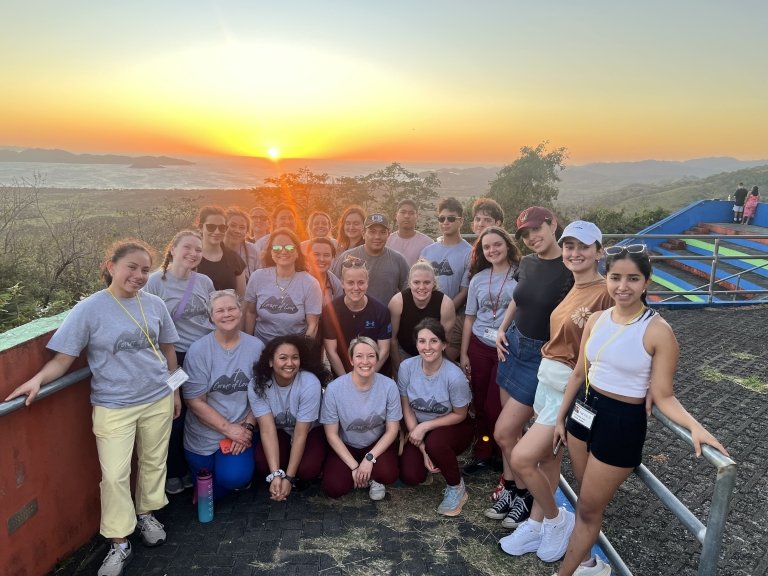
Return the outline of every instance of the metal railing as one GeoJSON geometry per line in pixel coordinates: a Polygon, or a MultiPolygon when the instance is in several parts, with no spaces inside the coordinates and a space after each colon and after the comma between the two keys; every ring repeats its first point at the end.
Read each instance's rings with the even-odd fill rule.
{"type": "Polygon", "coordinates": [[[755,266],[721,278],[717,277],[718,266],[720,262],[730,261],[768,260],[768,245],[766,245],[766,253],[755,255],[747,254],[735,256],[721,255],[721,240],[768,240],[768,235],[762,234],[729,235],[723,234],[603,234],[603,240],[620,240],[619,244],[631,239],[644,243],[648,240],[705,240],[714,242],[712,255],[690,254],[662,255],[650,254],[651,261],[701,260],[711,262],[708,282],[692,290],[650,290],[647,294],[658,296],[669,296],[654,304],[675,305],[671,300],[678,296],[700,296],[705,298],[706,304],[729,304],[734,303],[736,295],[748,295],[763,296],[747,301],[752,304],[762,302],[768,299],[768,289],[741,289],[741,281],[744,275],[766,267],[766,264],[755,266]],[[737,277],[736,290],[717,289],[721,283],[737,277]],[[724,294],[732,295],[734,299],[730,302],[714,302],[715,296],[724,294]]]}
{"type": "MultiPolygon", "coordinates": [[[[718,559],[730,503],[733,493],[737,472],[737,465],[733,460],[709,445],[702,445],[702,454],[717,470],[710,508],[706,526],[654,475],[642,464],[635,469],[635,475],[658,497],[662,504],[676,516],[688,531],[692,533],[702,546],[697,575],[702,576],[716,576],[718,559]]],[[[612,566],[613,571],[622,576],[633,576],[631,572],[601,530],[598,538],[598,542],[612,566]]],[[[690,431],[672,421],[654,405],[653,414],[663,425],[671,430],[677,437],[693,447],[690,431]]],[[[558,486],[576,509],[577,497],[562,475],[558,486]]]]}
{"type": "MultiPolygon", "coordinates": [[[[35,401],[42,399],[83,380],[91,376],[91,370],[88,366],[67,374],[41,387],[35,401]]],[[[0,403],[0,417],[6,415],[24,407],[27,396],[21,396],[9,401],[0,403]]]]}

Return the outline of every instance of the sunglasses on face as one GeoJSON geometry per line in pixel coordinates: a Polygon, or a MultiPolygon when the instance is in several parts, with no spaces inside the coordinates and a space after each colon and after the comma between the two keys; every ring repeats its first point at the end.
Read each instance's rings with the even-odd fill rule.
{"type": "Polygon", "coordinates": [[[213,233],[217,230],[221,232],[226,232],[228,225],[226,224],[205,224],[205,228],[209,233],[213,233]]]}
{"type": "Polygon", "coordinates": [[[342,263],[342,268],[360,268],[365,267],[365,261],[359,258],[355,257],[347,257],[342,263]]]}
{"type": "Polygon", "coordinates": [[[642,254],[647,252],[647,247],[643,244],[632,244],[628,245],[616,245],[604,248],[604,253],[608,256],[616,256],[621,255],[625,253],[632,254],[642,254]]]}
{"type": "Polygon", "coordinates": [[[460,217],[453,215],[449,215],[451,216],[438,216],[437,220],[438,220],[439,223],[443,223],[447,220],[450,223],[454,223],[457,219],[461,218],[460,217]]]}
{"type": "Polygon", "coordinates": [[[273,245],[272,247],[272,251],[276,253],[279,253],[284,250],[288,253],[292,252],[296,249],[295,245],[291,244],[288,244],[284,245],[273,245]]]}

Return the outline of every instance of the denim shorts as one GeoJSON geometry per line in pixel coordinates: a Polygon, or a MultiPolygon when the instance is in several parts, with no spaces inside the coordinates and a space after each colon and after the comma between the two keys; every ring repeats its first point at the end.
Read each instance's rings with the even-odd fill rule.
{"type": "Polygon", "coordinates": [[[566,421],[566,428],[569,434],[587,443],[587,449],[598,460],[609,465],[622,468],[636,468],[642,461],[642,453],[647,431],[647,417],[644,403],[632,404],[608,397],[590,387],[587,399],[583,388],[576,397],[597,411],[590,431],[569,417],[566,421]]]}
{"type": "Polygon", "coordinates": [[[517,329],[513,322],[506,332],[509,353],[504,362],[499,362],[497,372],[497,384],[513,398],[524,405],[533,406],[538,382],[538,372],[541,359],[541,348],[545,342],[524,336],[517,329]]]}
{"type": "Polygon", "coordinates": [[[535,422],[542,425],[551,426],[556,426],[557,417],[563,401],[565,387],[573,370],[566,364],[547,358],[543,358],[538,372],[538,385],[533,406],[536,417],[535,422]]]}

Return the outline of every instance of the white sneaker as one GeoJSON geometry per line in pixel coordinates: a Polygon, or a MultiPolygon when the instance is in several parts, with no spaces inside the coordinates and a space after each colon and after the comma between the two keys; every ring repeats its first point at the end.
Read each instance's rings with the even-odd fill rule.
{"type": "Polygon", "coordinates": [[[561,508],[557,519],[558,523],[545,519],[542,526],[542,535],[541,542],[537,550],[537,555],[543,562],[554,562],[563,557],[567,549],[570,537],[575,525],[575,515],[564,508],[561,508]]]}
{"type": "Polygon", "coordinates": [[[164,543],[166,539],[166,533],[162,524],[151,514],[145,514],[137,517],[137,525],[140,531],[141,538],[144,545],[150,547],[158,546],[164,543]]]}
{"type": "Polygon", "coordinates": [[[130,542],[128,542],[128,546],[124,549],[117,543],[112,543],[108,553],[97,573],[97,576],[121,576],[126,565],[131,561],[133,554],[130,542]]]}
{"type": "Polygon", "coordinates": [[[541,542],[542,536],[542,530],[536,531],[531,525],[529,519],[520,524],[514,532],[500,539],[499,546],[506,554],[514,556],[520,556],[527,553],[536,552],[541,542]]]}
{"type": "Polygon", "coordinates": [[[386,495],[386,489],[384,485],[371,479],[369,487],[369,496],[371,500],[375,501],[379,501],[384,499],[386,495]]]}
{"type": "Polygon", "coordinates": [[[599,558],[596,558],[596,565],[591,567],[581,565],[574,571],[573,576],[611,576],[611,567],[599,558]]]}

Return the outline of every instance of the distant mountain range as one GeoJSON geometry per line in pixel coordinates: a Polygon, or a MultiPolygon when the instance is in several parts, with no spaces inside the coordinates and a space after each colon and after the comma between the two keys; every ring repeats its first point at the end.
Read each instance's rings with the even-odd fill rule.
{"type": "Polygon", "coordinates": [[[18,151],[6,149],[0,149],[0,162],[29,162],[52,163],[87,164],[111,164],[128,165],[135,168],[161,168],[167,166],[179,166],[194,165],[194,162],[165,156],[141,156],[135,157],[110,154],[103,155],[89,154],[76,154],[60,149],[29,149],[18,151]]]}

